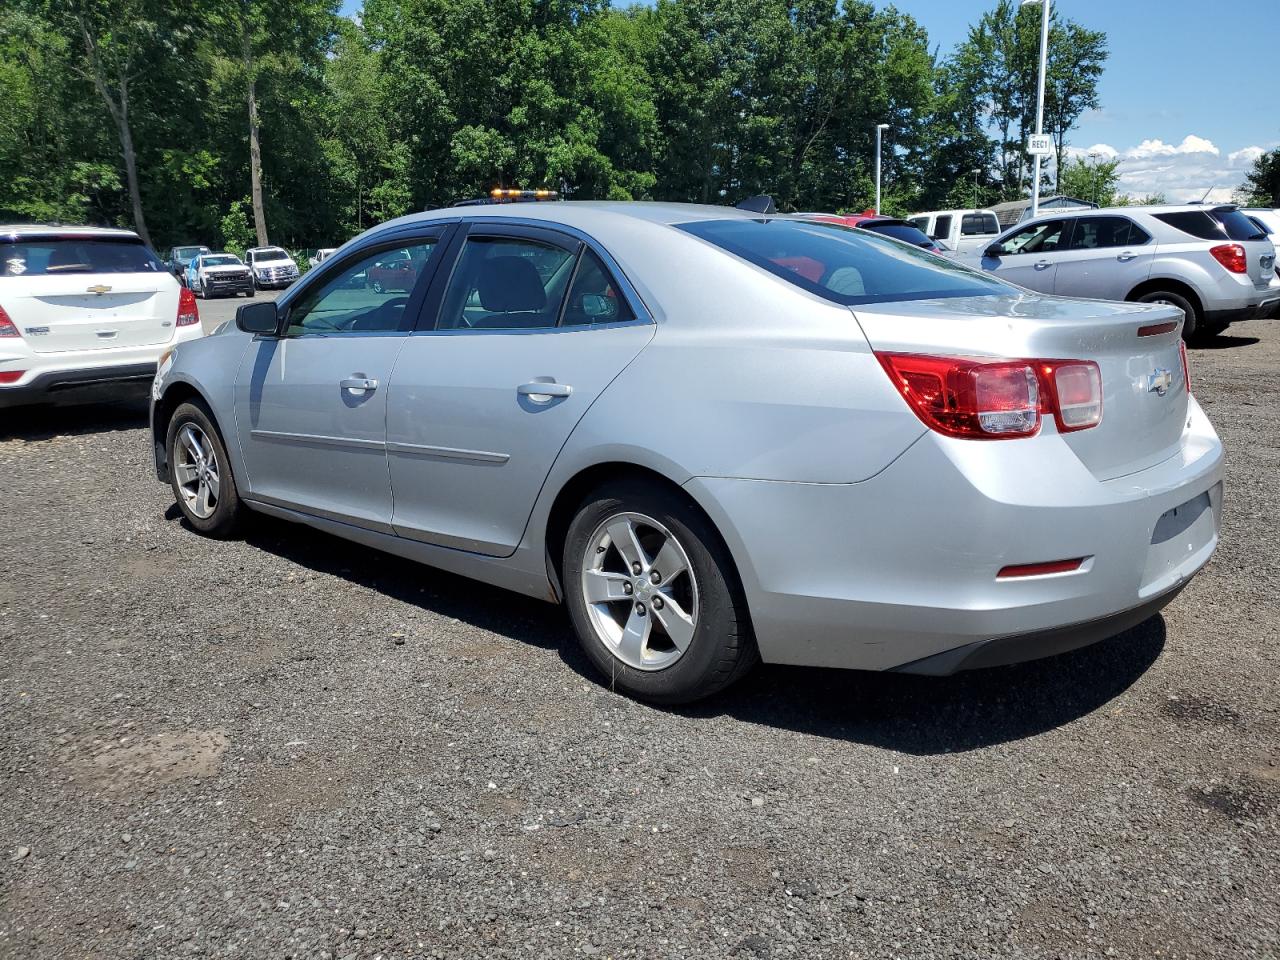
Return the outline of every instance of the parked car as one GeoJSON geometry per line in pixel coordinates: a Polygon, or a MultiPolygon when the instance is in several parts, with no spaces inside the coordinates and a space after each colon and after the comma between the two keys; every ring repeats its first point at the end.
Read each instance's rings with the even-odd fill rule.
{"type": "Polygon", "coordinates": [[[944,243],[948,249],[958,254],[964,254],[985,248],[1000,234],[1000,227],[996,213],[989,209],[935,211],[912,214],[906,218],[908,222],[934,240],[944,243]]]}
{"type": "Polygon", "coordinates": [[[419,250],[402,249],[391,251],[373,263],[365,272],[365,282],[376,293],[399,291],[409,293],[416,285],[418,277],[426,262],[426,255],[419,250]]]}
{"type": "Polygon", "coordinates": [[[1034,291],[1070,296],[1176,305],[1185,315],[1184,337],[1213,336],[1225,330],[1230,323],[1267,315],[1280,300],[1280,286],[1276,283],[1274,246],[1263,231],[1235,206],[1186,205],[1106,208],[1084,214],[1047,214],[1019,224],[998,238],[976,258],[983,269],[1034,291]]]}
{"type": "Polygon", "coordinates": [[[877,214],[872,209],[861,214],[843,215],[820,213],[803,213],[798,216],[808,219],[865,229],[909,243],[937,253],[948,252],[934,240],[907,221],[877,214]]]}
{"type": "Polygon", "coordinates": [[[250,269],[236,256],[226,252],[203,254],[193,259],[188,266],[187,285],[197,297],[205,299],[215,296],[244,294],[249,297],[254,297],[255,289],[250,269]]]}
{"type": "Polygon", "coordinates": [[[252,273],[254,285],[258,289],[275,289],[287,287],[299,278],[299,269],[287,251],[279,247],[267,246],[252,248],[246,251],[245,261],[252,273]]]}
{"type": "Polygon", "coordinates": [[[283,517],[501,587],[565,603],[582,648],[615,688],[669,704],[707,695],[737,679],[757,661],[936,674],[1033,658],[1084,645],[1140,622],[1171,600],[1216,549],[1224,452],[1189,390],[1177,308],[1044,297],[872,232],[715,206],[561,203],[456,208],[413,215],[374,227],[276,301],[242,305],[224,332],[180,348],[157,375],[151,430],[157,470],[195,531],[227,537],[249,509],[283,517]],[[389,298],[348,279],[400,249],[424,262],[411,294],[389,298]]]}
{"type": "Polygon", "coordinates": [[[155,374],[158,357],[176,344],[202,336],[196,302],[190,291],[182,287],[136,233],[124,230],[63,227],[20,226],[0,228],[0,408],[36,403],[113,397],[130,385],[145,386],[155,374]]]}
{"type": "Polygon", "coordinates": [[[310,267],[314,268],[334,254],[338,248],[319,248],[314,255],[308,258],[310,267]]]}
{"type": "Polygon", "coordinates": [[[181,282],[185,284],[187,269],[192,259],[201,254],[211,252],[209,247],[201,245],[171,247],[166,263],[168,268],[181,282]]]}

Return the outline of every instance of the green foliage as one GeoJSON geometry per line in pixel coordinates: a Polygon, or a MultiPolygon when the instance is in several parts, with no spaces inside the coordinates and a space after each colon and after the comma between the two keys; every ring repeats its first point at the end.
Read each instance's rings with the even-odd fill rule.
{"type": "MultiPolygon", "coordinates": [[[[861,211],[874,202],[874,124],[885,122],[882,208],[890,213],[974,203],[985,205],[1025,189],[1021,141],[1033,118],[1038,12],[1000,0],[951,57],[940,57],[915,19],[869,0],[663,0],[618,10],[603,0],[366,0],[359,21],[338,17],[338,0],[207,0],[196,16],[167,0],[9,0],[0,13],[0,217],[140,225],[142,213],[158,246],[209,241],[239,251],[255,242],[249,103],[254,102],[261,153],[261,218],[273,241],[291,249],[337,245],[368,226],[417,210],[482,195],[495,186],[568,188],[574,199],[646,199],[731,203],[751,194],[770,193],[781,209],[861,211]],[[139,204],[133,204],[120,113],[125,88],[139,204]]],[[[1106,56],[1103,36],[1055,20],[1047,127],[1060,139],[1096,97],[1096,80],[1106,56]]]]}
{"type": "Polygon", "coordinates": [[[1104,207],[1128,204],[1128,198],[1117,192],[1119,160],[1114,160],[1078,157],[1067,160],[1063,165],[1058,178],[1058,193],[1086,201],[1094,202],[1104,207]]]}
{"type": "Polygon", "coordinates": [[[1239,198],[1243,203],[1256,206],[1280,207],[1280,147],[1258,157],[1249,171],[1239,192],[1239,198]]]}

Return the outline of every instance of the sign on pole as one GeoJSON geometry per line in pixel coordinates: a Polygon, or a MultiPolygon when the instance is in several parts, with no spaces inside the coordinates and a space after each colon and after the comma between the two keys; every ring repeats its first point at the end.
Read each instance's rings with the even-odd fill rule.
{"type": "Polygon", "coordinates": [[[1052,137],[1047,134],[1033,134],[1028,136],[1027,147],[1027,153],[1031,156],[1049,156],[1054,153],[1054,149],[1052,137]]]}

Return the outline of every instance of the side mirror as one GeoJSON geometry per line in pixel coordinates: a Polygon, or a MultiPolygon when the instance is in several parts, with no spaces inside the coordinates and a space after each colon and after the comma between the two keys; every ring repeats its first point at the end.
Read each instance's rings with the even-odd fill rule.
{"type": "Polygon", "coordinates": [[[1003,255],[1004,251],[1002,245],[998,243],[991,243],[984,251],[984,257],[998,259],[1003,255]]]}
{"type": "Polygon", "coordinates": [[[278,316],[275,303],[268,301],[260,301],[239,306],[236,312],[235,322],[238,329],[247,333],[267,335],[276,335],[278,326],[278,316]]]}

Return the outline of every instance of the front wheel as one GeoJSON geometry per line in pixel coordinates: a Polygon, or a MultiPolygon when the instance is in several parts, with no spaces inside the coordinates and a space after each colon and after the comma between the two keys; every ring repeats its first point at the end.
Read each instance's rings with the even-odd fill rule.
{"type": "Polygon", "coordinates": [[[175,410],[167,428],[166,445],[171,485],[178,505],[187,521],[202,534],[217,538],[226,538],[232,536],[246,511],[240,500],[223,442],[209,414],[202,404],[186,401],[175,410]]]}
{"type": "Polygon", "coordinates": [[[652,485],[629,481],[608,484],[590,495],[580,507],[567,533],[563,557],[564,587],[571,620],[583,650],[612,686],[641,699],[669,705],[702,699],[728,686],[748,671],[758,659],[745,602],[727,549],[706,517],[686,498],[652,485]]]}
{"type": "Polygon", "coordinates": [[[1183,311],[1185,317],[1182,334],[1184,340],[1189,341],[1201,334],[1201,323],[1195,307],[1187,298],[1178,293],[1170,291],[1154,291],[1137,298],[1137,302],[1173,305],[1183,311]]]}

